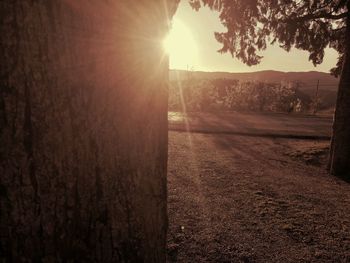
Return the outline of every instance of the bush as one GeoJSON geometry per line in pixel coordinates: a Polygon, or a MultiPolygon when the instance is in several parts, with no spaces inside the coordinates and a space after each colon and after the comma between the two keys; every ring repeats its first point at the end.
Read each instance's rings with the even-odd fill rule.
{"type": "Polygon", "coordinates": [[[171,82],[170,85],[169,106],[169,110],[174,111],[257,111],[261,112],[265,111],[274,112],[298,112],[307,111],[311,102],[310,97],[299,90],[296,83],[274,83],[251,81],[245,82],[241,82],[237,80],[227,79],[200,80],[189,78],[187,80],[171,82]]]}

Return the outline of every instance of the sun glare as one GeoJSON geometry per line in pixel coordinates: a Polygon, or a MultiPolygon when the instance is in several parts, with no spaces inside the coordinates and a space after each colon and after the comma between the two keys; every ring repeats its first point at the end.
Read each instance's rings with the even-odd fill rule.
{"type": "Polygon", "coordinates": [[[177,69],[185,69],[192,68],[196,67],[197,63],[197,46],[195,41],[190,30],[184,23],[177,19],[174,19],[172,23],[172,27],[167,37],[164,39],[163,44],[165,52],[169,54],[170,62],[170,68],[177,69]]]}

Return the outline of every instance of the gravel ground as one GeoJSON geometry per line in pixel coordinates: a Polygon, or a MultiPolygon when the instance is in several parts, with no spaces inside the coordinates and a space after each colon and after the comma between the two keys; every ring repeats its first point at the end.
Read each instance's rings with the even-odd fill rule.
{"type": "Polygon", "coordinates": [[[168,197],[169,226],[168,235],[168,262],[350,262],[350,184],[326,174],[324,163],[327,146],[325,142],[303,141],[284,139],[275,139],[229,135],[201,134],[177,132],[169,132],[168,197]]]}

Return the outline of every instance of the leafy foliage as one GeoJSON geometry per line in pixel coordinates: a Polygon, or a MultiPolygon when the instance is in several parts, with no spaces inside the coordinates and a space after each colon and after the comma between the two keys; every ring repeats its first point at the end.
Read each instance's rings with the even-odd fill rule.
{"type": "Polygon", "coordinates": [[[174,111],[251,111],[290,112],[296,112],[307,111],[312,105],[312,101],[310,97],[298,89],[298,83],[277,83],[255,82],[251,81],[245,82],[241,82],[237,80],[227,79],[201,80],[193,79],[189,79],[180,82],[176,81],[171,83],[169,101],[169,110],[174,111]]]}
{"type": "Polygon", "coordinates": [[[314,65],[322,63],[324,56],[324,50],[328,45],[340,53],[338,66],[330,71],[335,75],[340,75],[343,57],[345,50],[345,42],[346,18],[349,12],[350,0],[344,0],[243,0],[189,0],[190,5],[197,10],[203,5],[220,12],[220,19],[223,25],[227,28],[227,32],[215,32],[215,38],[223,45],[219,52],[229,52],[233,56],[238,58],[248,65],[257,65],[263,57],[258,54],[259,51],[266,49],[268,43],[272,43],[279,42],[281,47],[288,51],[293,47],[310,52],[309,58],[314,65]]]}

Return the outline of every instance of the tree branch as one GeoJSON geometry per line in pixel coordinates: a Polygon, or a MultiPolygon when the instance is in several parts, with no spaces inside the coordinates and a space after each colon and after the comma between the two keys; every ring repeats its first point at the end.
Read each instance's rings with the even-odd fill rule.
{"type": "Polygon", "coordinates": [[[329,13],[310,14],[304,16],[292,18],[286,19],[285,21],[301,22],[309,20],[319,19],[323,18],[328,19],[337,20],[345,18],[348,16],[348,12],[344,12],[344,13],[337,14],[329,13]]]}

